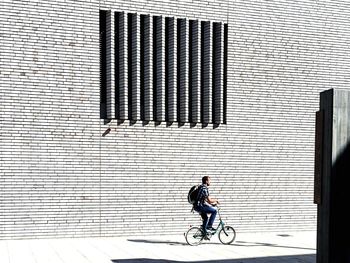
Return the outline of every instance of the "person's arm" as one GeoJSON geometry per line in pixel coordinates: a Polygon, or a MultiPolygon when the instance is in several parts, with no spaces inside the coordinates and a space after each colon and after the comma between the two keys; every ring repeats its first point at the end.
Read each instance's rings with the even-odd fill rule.
{"type": "Polygon", "coordinates": [[[206,198],[206,200],[209,204],[214,205],[220,204],[219,200],[215,198],[213,198],[209,196],[206,198]]]}

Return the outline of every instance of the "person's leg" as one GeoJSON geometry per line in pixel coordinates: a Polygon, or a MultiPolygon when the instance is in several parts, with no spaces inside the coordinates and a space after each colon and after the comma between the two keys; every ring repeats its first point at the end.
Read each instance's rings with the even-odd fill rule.
{"type": "Polygon", "coordinates": [[[202,226],[205,233],[206,231],[207,226],[208,224],[208,218],[207,213],[203,212],[200,213],[200,214],[202,218],[203,221],[202,226]]]}
{"type": "Polygon", "coordinates": [[[205,211],[205,207],[202,205],[201,205],[197,207],[196,206],[195,211],[199,213],[202,219],[202,226],[205,233],[206,231],[207,226],[208,222],[208,218],[209,220],[207,213],[205,211]]]}
{"type": "Polygon", "coordinates": [[[204,237],[205,240],[210,240],[210,237],[208,237],[207,228],[208,223],[209,219],[206,211],[208,210],[207,207],[208,206],[202,205],[198,207],[197,207],[196,211],[199,212],[203,220],[202,226],[203,230],[205,236],[204,237]]]}
{"type": "Polygon", "coordinates": [[[204,205],[202,209],[202,213],[208,214],[209,212],[210,216],[209,221],[207,221],[206,228],[210,228],[212,227],[216,217],[217,213],[217,209],[215,207],[207,205],[204,205]]]}
{"type": "Polygon", "coordinates": [[[204,239],[206,240],[210,240],[210,238],[208,236],[207,227],[208,221],[208,217],[207,213],[201,212],[203,213],[200,213],[201,216],[203,221],[202,226],[203,231],[204,235],[204,239]]]}
{"type": "Polygon", "coordinates": [[[212,228],[217,214],[217,209],[215,208],[213,208],[211,213],[210,218],[208,223],[207,228],[212,228]]]}

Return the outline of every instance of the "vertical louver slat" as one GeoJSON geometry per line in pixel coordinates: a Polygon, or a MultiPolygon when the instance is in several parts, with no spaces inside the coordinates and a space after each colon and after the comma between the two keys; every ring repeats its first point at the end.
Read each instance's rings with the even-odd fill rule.
{"type": "Polygon", "coordinates": [[[223,89],[223,124],[227,124],[227,74],[228,56],[228,24],[224,24],[224,62],[223,89]]]}
{"type": "Polygon", "coordinates": [[[213,102],[213,123],[218,124],[222,123],[223,105],[223,30],[222,23],[213,23],[213,48],[212,53],[213,51],[212,60],[212,82],[213,96],[212,94],[213,102]]]}
{"type": "Polygon", "coordinates": [[[158,35],[160,44],[160,61],[161,65],[159,71],[160,80],[158,84],[158,88],[161,92],[158,93],[158,103],[160,104],[158,115],[158,119],[161,121],[165,121],[165,51],[164,47],[165,39],[165,29],[164,31],[165,25],[165,19],[162,17],[160,17],[160,34],[158,35]]]}
{"type": "Polygon", "coordinates": [[[154,121],[160,122],[165,120],[165,70],[164,41],[165,36],[164,29],[164,19],[160,16],[154,16],[153,19],[153,80],[153,102],[154,108],[153,106],[154,121]]]}
{"type": "Polygon", "coordinates": [[[190,90],[189,99],[189,122],[196,123],[200,122],[200,25],[199,21],[190,20],[189,29],[189,35],[190,39],[189,48],[189,92],[190,90]]]}
{"type": "Polygon", "coordinates": [[[127,38],[128,44],[128,48],[127,53],[128,51],[127,58],[128,66],[127,70],[128,74],[128,87],[127,85],[128,91],[127,90],[128,96],[128,120],[132,120],[132,105],[133,107],[132,98],[133,100],[132,91],[133,81],[132,74],[133,72],[132,68],[133,64],[133,39],[132,37],[133,33],[132,22],[133,18],[133,14],[128,13],[127,16],[127,28],[128,40],[127,38]]]}
{"type": "Polygon", "coordinates": [[[118,68],[118,82],[119,108],[119,120],[127,120],[129,116],[128,115],[128,29],[128,18],[126,13],[122,12],[118,12],[116,18],[118,21],[119,26],[117,40],[118,38],[118,62],[116,65],[118,68]]]}
{"type": "Polygon", "coordinates": [[[179,107],[178,122],[183,123],[188,122],[188,98],[189,94],[188,87],[188,33],[188,21],[185,19],[177,19],[178,24],[177,27],[178,28],[177,33],[178,45],[177,49],[178,53],[177,69],[178,83],[178,109],[179,107]]]}
{"type": "Polygon", "coordinates": [[[152,53],[153,61],[152,70],[153,88],[153,120],[156,120],[157,118],[157,64],[158,66],[157,61],[157,17],[154,16],[152,20],[153,20],[152,29],[153,34],[152,45],[153,55],[152,53]]]}
{"type": "Polygon", "coordinates": [[[140,120],[145,121],[145,28],[146,15],[140,15],[140,120]]]}
{"type": "Polygon", "coordinates": [[[176,60],[176,19],[167,17],[165,23],[165,56],[165,80],[166,97],[166,121],[171,122],[175,122],[177,118],[177,98],[176,77],[177,73],[176,60]]]}
{"type": "Polygon", "coordinates": [[[224,41],[224,24],[222,23],[220,23],[220,69],[221,67],[220,77],[220,119],[218,123],[222,124],[224,120],[224,95],[225,97],[224,88],[224,77],[225,63],[224,50],[225,46],[224,41]]]}
{"type": "Polygon", "coordinates": [[[152,29],[152,20],[150,15],[140,15],[140,26],[141,24],[140,33],[140,68],[140,77],[141,81],[140,86],[140,92],[141,116],[141,120],[148,121],[153,120],[153,92],[152,67],[153,63],[152,48],[152,38],[153,34],[152,29]]]}
{"type": "Polygon", "coordinates": [[[106,107],[107,99],[107,35],[107,11],[103,10],[100,10],[99,14],[99,18],[100,48],[100,118],[106,119],[107,117],[107,105],[106,107]]]}
{"type": "Polygon", "coordinates": [[[106,63],[107,85],[106,93],[107,101],[107,119],[111,119],[115,118],[115,92],[114,73],[113,75],[114,69],[114,17],[112,12],[108,10],[106,20],[106,59],[106,63]]]}
{"type": "Polygon", "coordinates": [[[115,34],[114,41],[114,62],[115,66],[114,69],[115,87],[115,99],[114,97],[115,105],[115,115],[117,119],[120,119],[120,39],[119,41],[120,35],[120,14],[121,13],[117,12],[114,15],[114,36],[115,34]]]}
{"type": "Polygon", "coordinates": [[[193,90],[192,91],[193,83],[192,78],[193,76],[192,71],[193,67],[192,62],[193,40],[193,20],[189,20],[189,24],[188,43],[188,50],[189,48],[188,57],[188,90],[189,94],[188,99],[188,121],[191,123],[193,123],[192,118],[192,112],[193,114],[192,106],[193,102],[192,104],[193,90]]]}
{"type": "Polygon", "coordinates": [[[201,24],[201,123],[207,124],[212,122],[212,65],[211,61],[212,51],[212,45],[211,24],[209,21],[202,21],[201,24]]]}
{"type": "Polygon", "coordinates": [[[169,19],[171,18],[166,17],[165,20],[165,41],[164,45],[165,53],[164,52],[165,58],[165,121],[168,122],[169,122],[169,109],[168,111],[169,105],[169,101],[168,103],[169,95],[169,51],[168,53],[169,47],[169,19]]]}
{"type": "Polygon", "coordinates": [[[128,14],[128,119],[135,121],[139,119],[140,91],[139,83],[140,71],[139,69],[140,65],[139,52],[140,54],[139,47],[140,47],[139,42],[139,16],[136,14],[128,14]]]}
{"type": "Polygon", "coordinates": [[[134,30],[133,34],[134,44],[133,50],[135,51],[133,55],[133,109],[133,120],[140,120],[140,16],[136,14],[134,16],[133,26],[134,30]]]}

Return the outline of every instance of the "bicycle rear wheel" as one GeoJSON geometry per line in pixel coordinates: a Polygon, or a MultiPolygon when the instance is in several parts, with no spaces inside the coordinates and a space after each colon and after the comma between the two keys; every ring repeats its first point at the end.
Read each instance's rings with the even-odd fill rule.
{"type": "Polygon", "coordinates": [[[230,244],[234,241],[236,237],[236,233],[233,227],[229,226],[224,226],[220,231],[218,235],[219,239],[222,244],[230,244]]]}
{"type": "Polygon", "coordinates": [[[204,235],[202,229],[199,227],[192,227],[186,232],[185,237],[186,241],[189,245],[194,246],[198,245],[203,241],[204,237],[204,235]]]}

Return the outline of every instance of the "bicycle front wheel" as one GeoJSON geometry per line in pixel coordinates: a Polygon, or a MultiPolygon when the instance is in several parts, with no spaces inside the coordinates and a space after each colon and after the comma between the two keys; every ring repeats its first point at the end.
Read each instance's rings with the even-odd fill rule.
{"type": "Polygon", "coordinates": [[[220,231],[218,235],[219,239],[222,244],[230,244],[234,241],[236,237],[236,233],[233,227],[229,226],[224,226],[220,231]]]}
{"type": "Polygon", "coordinates": [[[186,232],[185,237],[186,241],[189,245],[194,246],[198,245],[203,241],[204,237],[204,235],[202,229],[199,227],[192,227],[186,232]]]}

